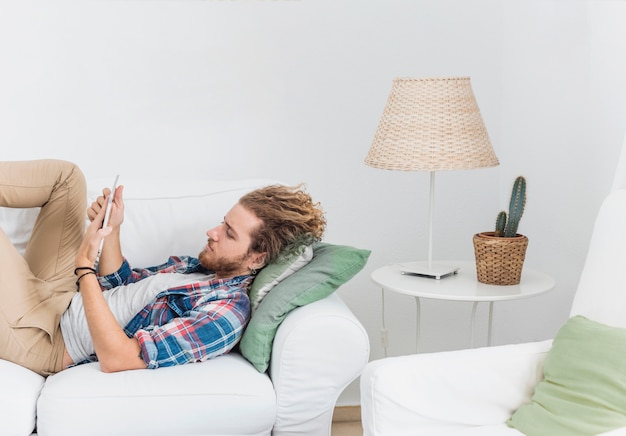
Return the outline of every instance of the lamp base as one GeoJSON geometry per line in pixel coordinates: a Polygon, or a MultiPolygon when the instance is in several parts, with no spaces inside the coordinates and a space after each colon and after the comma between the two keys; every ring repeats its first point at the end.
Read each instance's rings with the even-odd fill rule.
{"type": "Polygon", "coordinates": [[[455,275],[459,271],[459,267],[441,264],[433,264],[429,267],[427,262],[412,262],[410,263],[400,264],[401,274],[406,275],[430,278],[438,280],[447,277],[455,275]]]}

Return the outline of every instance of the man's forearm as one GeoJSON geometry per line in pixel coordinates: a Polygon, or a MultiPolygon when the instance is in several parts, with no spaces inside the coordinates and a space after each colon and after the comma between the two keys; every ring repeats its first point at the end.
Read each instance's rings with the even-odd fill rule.
{"type": "Polygon", "coordinates": [[[103,249],[99,260],[98,269],[99,276],[105,276],[118,271],[121,266],[124,259],[121,251],[120,234],[120,227],[118,227],[113,229],[112,233],[104,239],[103,249]]]}
{"type": "Polygon", "coordinates": [[[146,368],[147,366],[140,355],[140,347],[138,341],[134,338],[128,338],[114,317],[103,296],[95,274],[86,274],[83,270],[79,274],[80,280],[79,285],[83,300],[85,314],[97,356],[103,372],[115,372],[125,370],[146,368]]]}

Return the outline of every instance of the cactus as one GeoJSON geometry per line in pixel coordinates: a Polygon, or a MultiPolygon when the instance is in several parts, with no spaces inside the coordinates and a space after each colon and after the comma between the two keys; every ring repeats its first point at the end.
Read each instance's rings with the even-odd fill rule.
{"type": "Polygon", "coordinates": [[[511,195],[509,207],[509,214],[504,236],[507,237],[512,237],[516,236],[519,222],[524,211],[526,196],[526,181],[524,177],[520,176],[515,180],[511,195]]]}
{"type": "Polygon", "coordinates": [[[495,233],[494,236],[499,237],[503,237],[504,235],[505,228],[507,219],[507,215],[505,211],[501,211],[497,216],[495,233]]]}
{"type": "Polygon", "coordinates": [[[518,176],[515,181],[513,187],[510,200],[508,217],[505,211],[499,212],[496,223],[496,229],[494,235],[500,237],[514,237],[516,236],[519,223],[524,210],[526,198],[526,179],[522,176],[518,176]]]}

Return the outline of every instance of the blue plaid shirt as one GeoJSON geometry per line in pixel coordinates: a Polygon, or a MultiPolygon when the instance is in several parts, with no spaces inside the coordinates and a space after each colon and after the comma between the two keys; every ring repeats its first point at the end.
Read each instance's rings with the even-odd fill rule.
{"type": "MultiPolygon", "coordinates": [[[[165,290],[157,295],[154,301],[147,305],[125,326],[124,330],[129,337],[134,337],[139,341],[142,357],[150,369],[206,360],[229,352],[240,340],[250,316],[250,303],[247,292],[254,276],[246,275],[227,279],[211,279],[165,290]]],[[[143,269],[131,269],[129,264],[125,259],[119,270],[112,274],[99,278],[101,287],[108,289],[138,281],[155,274],[166,273],[177,273],[188,274],[196,272],[209,273],[194,257],[183,256],[169,258],[165,264],[143,269]]]]}

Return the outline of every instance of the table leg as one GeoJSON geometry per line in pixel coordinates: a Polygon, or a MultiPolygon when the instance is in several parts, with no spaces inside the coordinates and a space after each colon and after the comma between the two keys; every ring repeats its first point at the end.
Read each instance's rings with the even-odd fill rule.
{"type": "Polygon", "coordinates": [[[417,313],[416,322],[416,353],[419,353],[420,348],[419,343],[420,343],[421,329],[421,305],[419,297],[415,297],[416,305],[416,315],[417,313]]]}
{"type": "Polygon", "coordinates": [[[382,319],[381,340],[384,352],[384,356],[387,357],[388,340],[387,327],[386,329],[385,318],[385,291],[383,287],[382,290],[382,306],[381,304],[382,310],[381,309],[382,315],[382,319]]]}
{"type": "Polygon", "coordinates": [[[470,336],[470,348],[474,348],[475,327],[476,312],[477,312],[478,301],[475,301],[473,304],[471,317],[470,336]]]}
{"type": "Polygon", "coordinates": [[[493,315],[493,310],[494,302],[490,300],[489,307],[489,311],[488,332],[488,346],[491,346],[492,340],[492,335],[493,315]]]}
{"type": "MultiPolygon", "coordinates": [[[[471,319],[470,340],[470,347],[474,348],[475,323],[477,307],[479,302],[477,301],[473,303],[471,319]]],[[[490,300],[489,305],[488,332],[487,345],[491,346],[492,341],[493,321],[493,312],[494,302],[490,300]]]]}

